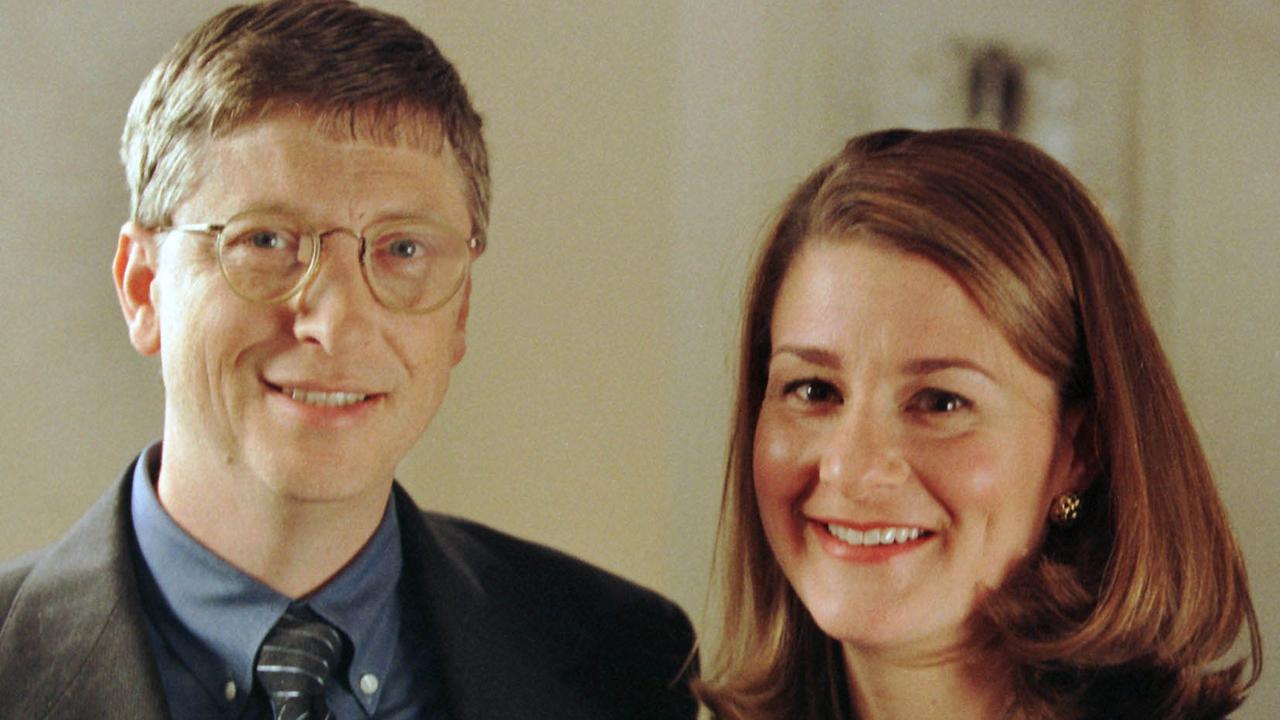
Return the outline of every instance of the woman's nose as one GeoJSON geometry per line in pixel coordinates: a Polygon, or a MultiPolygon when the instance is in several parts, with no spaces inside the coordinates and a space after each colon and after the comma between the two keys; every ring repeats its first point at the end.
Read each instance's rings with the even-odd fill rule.
{"type": "Polygon", "coordinates": [[[840,417],[830,425],[820,442],[819,453],[819,480],[849,497],[861,496],[880,488],[892,487],[901,484],[910,473],[901,448],[900,432],[886,412],[872,407],[872,402],[845,404],[840,417]]]}

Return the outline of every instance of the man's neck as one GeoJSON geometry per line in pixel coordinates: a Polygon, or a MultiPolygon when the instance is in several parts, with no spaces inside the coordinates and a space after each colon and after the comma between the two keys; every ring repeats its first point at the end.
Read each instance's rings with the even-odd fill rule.
{"type": "Polygon", "coordinates": [[[383,516],[390,490],[390,480],[376,492],[336,499],[299,499],[271,491],[269,484],[253,478],[220,476],[226,469],[190,471],[181,457],[172,457],[166,446],[158,478],[157,495],[163,508],[183,530],[224,560],[282,594],[297,599],[314,591],[340,571],[370,539],[383,516]]]}

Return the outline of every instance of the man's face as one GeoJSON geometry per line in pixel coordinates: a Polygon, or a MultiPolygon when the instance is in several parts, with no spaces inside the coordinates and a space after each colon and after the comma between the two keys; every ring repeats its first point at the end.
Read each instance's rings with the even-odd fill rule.
{"type": "MultiPolygon", "coordinates": [[[[451,369],[462,358],[469,284],[441,308],[426,314],[399,314],[377,303],[361,272],[358,240],[346,231],[327,235],[318,271],[300,293],[280,305],[264,305],[237,297],[221,275],[212,236],[177,232],[158,237],[135,230],[137,261],[154,272],[146,293],[154,320],[130,318],[131,336],[139,351],[160,353],[166,396],[164,471],[189,475],[179,482],[212,482],[226,476],[244,492],[262,492],[302,501],[342,500],[370,492],[384,496],[397,464],[426,429],[444,397],[451,369]]],[[[466,233],[471,227],[459,175],[447,145],[439,155],[412,147],[334,140],[314,130],[309,118],[271,116],[210,143],[198,183],[174,212],[173,224],[221,222],[248,209],[293,214],[321,231],[339,227],[359,231],[374,222],[405,216],[435,216],[466,233]]],[[[123,299],[137,279],[117,260],[117,275],[123,299]]]]}

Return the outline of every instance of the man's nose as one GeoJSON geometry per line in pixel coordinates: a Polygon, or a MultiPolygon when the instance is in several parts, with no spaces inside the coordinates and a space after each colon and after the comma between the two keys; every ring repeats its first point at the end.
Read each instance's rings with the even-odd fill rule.
{"type": "Polygon", "coordinates": [[[900,485],[908,476],[910,471],[902,450],[901,431],[893,421],[890,412],[873,407],[871,402],[845,404],[837,421],[831,424],[819,442],[819,480],[851,498],[862,496],[877,489],[900,485]]]}
{"type": "Polygon", "coordinates": [[[300,341],[317,343],[331,354],[342,351],[349,346],[362,344],[370,331],[370,313],[376,311],[378,304],[364,277],[360,258],[361,240],[349,233],[332,233],[323,237],[317,269],[306,284],[291,301],[294,312],[294,335],[300,341]]]}

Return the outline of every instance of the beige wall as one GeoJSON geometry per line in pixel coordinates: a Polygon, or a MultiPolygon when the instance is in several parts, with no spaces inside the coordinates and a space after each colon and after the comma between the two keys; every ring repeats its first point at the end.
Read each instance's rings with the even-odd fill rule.
{"type": "MultiPolygon", "coordinates": [[[[1083,2],[1061,11],[1034,0],[891,3],[755,3],[423,2],[385,0],[378,4],[411,17],[456,61],[487,121],[496,185],[490,250],[477,266],[468,356],[457,372],[443,412],[399,473],[422,504],[476,518],[579,554],[668,593],[701,618],[722,471],[740,286],[758,231],[787,189],[850,134],[886,124],[945,122],[952,40],[993,36],[1040,53],[1039,77],[1061,93],[1045,115],[1068,129],[1067,160],[1104,199],[1125,232],[1245,545],[1267,636],[1280,645],[1278,532],[1266,513],[1277,504],[1280,367],[1277,228],[1280,104],[1277,5],[1262,0],[1083,2]]],[[[0,227],[5,237],[0,272],[5,343],[0,344],[8,401],[0,415],[0,557],[54,540],[112,480],[134,452],[161,431],[157,366],[132,354],[119,319],[106,269],[127,202],[114,150],[127,102],[149,66],[179,35],[221,3],[169,0],[52,4],[0,0],[0,227]]],[[[1259,718],[1280,699],[1266,686],[1239,717],[1259,718]]]]}
{"type": "Polygon", "coordinates": [[[1240,718],[1272,717],[1280,703],[1280,673],[1276,653],[1280,643],[1280,534],[1273,511],[1280,503],[1280,143],[1280,5],[1246,0],[1218,4],[1202,0],[1170,3],[1144,1],[1142,96],[1139,132],[1140,191],[1138,265],[1163,336],[1249,564],[1253,593],[1270,658],[1262,679],[1240,718]]]}

